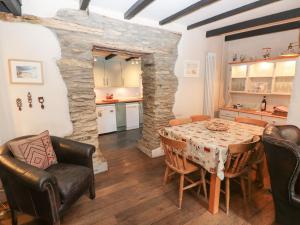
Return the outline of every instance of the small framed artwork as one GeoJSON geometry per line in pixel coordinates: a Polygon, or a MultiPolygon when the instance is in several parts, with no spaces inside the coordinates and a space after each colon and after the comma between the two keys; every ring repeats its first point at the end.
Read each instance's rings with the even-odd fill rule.
{"type": "Polygon", "coordinates": [[[43,84],[43,64],[41,61],[23,60],[9,59],[11,60],[8,60],[9,64],[10,78],[10,82],[13,84],[43,84]]]}
{"type": "Polygon", "coordinates": [[[199,61],[191,60],[185,60],[184,63],[184,77],[190,77],[195,78],[199,77],[200,66],[200,62],[199,61]]]}

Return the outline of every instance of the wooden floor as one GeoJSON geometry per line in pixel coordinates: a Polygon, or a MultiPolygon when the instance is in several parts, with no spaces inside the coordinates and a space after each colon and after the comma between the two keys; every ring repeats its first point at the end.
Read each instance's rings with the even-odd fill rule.
{"type": "MultiPolygon", "coordinates": [[[[195,193],[189,192],[185,192],[183,199],[183,206],[180,211],[177,207],[177,198],[178,192],[176,179],[172,181],[164,189],[162,186],[162,180],[165,167],[163,157],[151,159],[136,148],[136,142],[140,136],[140,130],[134,130],[100,136],[101,149],[105,157],[108,161],[109,168],[108,172],[96,175],[96,200],[89,200],[85,195],[72,207],[64,217],[62,223],[64,225],[78,224],[83,225],[95,224],[104,225],[113,225],[117,224],[128,225],[152,224],[161,225],[244,225],[249,224],[268,225],[273,223],[274,217],[272,198],[268,190],[268,186],[259,190],[254,186],[253,199],[246,207],[243,203],[242,197],[238,186],[232,185],[230,213],[227,216],[222,209],[217,215],[211,215],[207,210],[207,203],[201,198],[197,198],[195,193]]],[[[32,225],[37,223],[27,216],[20,215],[20,224],[32,225]]],[[[10,224],[10,220],[1,220],[0,224],[10,224]]],[[[221,207],[224,207],[224,199],[222,196],[221,201],[221,207]]]]}

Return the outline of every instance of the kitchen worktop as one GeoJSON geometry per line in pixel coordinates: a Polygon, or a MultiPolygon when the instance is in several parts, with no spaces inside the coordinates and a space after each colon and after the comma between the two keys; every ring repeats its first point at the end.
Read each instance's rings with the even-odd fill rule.
{"type": "Polygon", "coordinates": [[[265,116],[273,117],[278,118],[286,119],[288,117],[271,114],[273,113],[270,111],[260,111],[248,109],[235,109],[231,107],[224,107],[220,108],[220,109],[232,111],[246,113],[258,115],[265,116]]]}
{"type": "Polygon", "coordinates": [[[143,100],[143,98],[128,98],[126,99],[112,99],[112,101],[106,100],[96,100],[96,105],[114,104],[117,103],[123,103],[138,102],[142,102],[143,100]]]}

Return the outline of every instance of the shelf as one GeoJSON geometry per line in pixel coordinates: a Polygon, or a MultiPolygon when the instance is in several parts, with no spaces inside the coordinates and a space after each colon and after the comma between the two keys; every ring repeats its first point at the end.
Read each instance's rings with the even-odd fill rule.
{"type": "Polygon", "coordinates": [[[249,78],[272,78],[274,76],[249,76],[249,78]]]}
{"type": "Polygon", "coordinates": [[[265,59],[249,60],[250,61],[236,62],[230,62],[228,63],[232,65],[237,64],[243,64],[252,63],[265,62],[277,60],[281,60],[294,59],[298,58],[300,55],[296,56],[291,56],[287,57],[281,56],[265,59]]]}
{"type": "Polygon", "coordinates": [[[246,79],[246,77],[230,77],[233,79],[246,79]]]}
{"type": "Polygon", "coordinates": [[[240,94],[255,95],[277,95],[288,96],[292,94],[290,93],[273,93],[275,92],[271,93],[260,93],[254,92],[238,91],[230,91],[231,94],[240,94]]]}

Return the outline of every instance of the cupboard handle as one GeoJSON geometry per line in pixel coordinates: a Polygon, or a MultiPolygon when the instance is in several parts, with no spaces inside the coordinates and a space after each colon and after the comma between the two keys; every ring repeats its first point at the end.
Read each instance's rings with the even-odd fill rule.
{"type": "Polygon", "coordinates": [[[110,110],[111,113],[115,112],[113,111],[115,110],[110,110]]]}
{"type": "Polygon", "coordinates": [[[100,112],[98,112],[98,117],[102,117],[102,113],[100,112]]]}

